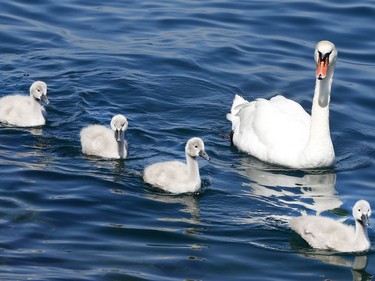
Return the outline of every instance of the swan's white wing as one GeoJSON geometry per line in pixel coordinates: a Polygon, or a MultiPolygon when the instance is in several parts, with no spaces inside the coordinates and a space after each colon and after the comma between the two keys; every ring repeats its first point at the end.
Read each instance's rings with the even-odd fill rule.
{"type": "Polygon", "coordinates": [[[277,107],[293,119],[300,122],[304,123],[309,124],[310,122],[311,117],[300,104],[292,100],[288,99],[283,96],[279,95],[276,96],[270,99],[270,101],[273,105],[277,107]]]}
{"type": "Polygon", "coordinates": [[[247,152],[265,161],[275,162],[274,160],[280,159],[284,163],[286,158],[290,158],[294,155],[299,154],[306,144],[309,136],[310,121],[310,117],[302,107],[297,103],[280,96],[276,96],[270,100],[258,99],[252,102],[245,101],[241,104],[237,104],[232,113],[232,123],[232,128],[234,132],[233,140],[235,144],[239,149],[247,152]]]}
{"type": "Polygon", "coordinates": [[[355,236],[355,231],[353,227],[348,226],[329,218],[317,216],[302,216],[300,217],[294,218],[290,221],[290,225],[292,229],[296,232],[310,245],[314,248],[330,250],[336,250],[343,251],[347,247],[353,246],[352,244],[354,240],[355,236]]]}
{"type": "Polygon", "coordinates": [[[186,182],[188,177],[187,172],[187,165],[179,161],[167,161],[165,162],[161,162],[155,163],[145,168],[143,177],[144,181],[152,185],[166,190],[172,192],[176,192],[178,185],[182,182],[186,182]]]}
{"type": "Polygon", "coordinates": [[[37,107],[33,109],[31,96],[17,95],[19,94],[2,97],[0,100],[0,122],[6,123],[18,126],[36,126],[45,124],[45,120],[41,111],[41,108],[39,104],[33,105],[40,108],[38,112],[37,107]]]}
{"type": "Polygon", "coordinates": [[[110,129],[100,125],[92,125],[82,129],[80,134],[81,136],[81,144],[83,153],[90,155],[94,155],[106,158],[119,158],[117,142],[116,142],[113,131],[110,129]]]}
{"type": "Polygon", "coordinates": [[[266,145],[271,151],[273,147],[283,146],[281,147],[296,147],[306,144],[309,132],[310,117],[299,104],[291,100],[289,100],[281,96],[273,97],[270,101],[263,99],[255,100],[255,107],[247,111],[244,110],[240,112],[241,120],[246,118],[245,116],[253,122],[249,123],[245,122],[240,126],[245,130],[251,129],[262,144],[266,145]],[[252,114],[252,118],[248,116],[252,114]]]}

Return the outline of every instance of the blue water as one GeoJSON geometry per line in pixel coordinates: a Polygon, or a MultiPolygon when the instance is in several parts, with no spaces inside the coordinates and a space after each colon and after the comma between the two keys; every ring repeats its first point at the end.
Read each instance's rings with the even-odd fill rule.
{"type": "MultiPolygon", "coordinates": [[[[375,209],[374,169],[375,135],[375,66],[375,4],[372,0],[356,1],[236,1],[224,0],[202,1],[126,1],[112,0],[102,1],[74,0],[56,1],[38,0],[34,1],[2,1],[0,12],[0,68],[1,94],[28,93],[29,84],[40,79],[47,83],[51,105],[47,107],[48,123],[40,128],[26,129],[0,126],[0,280],[328,280],[372,280],[375,273],[375,245],[365,254],[343,254],[313,250],[288,228],[288,218],[302,213],[326,215],[353,225],[351,206],[360,198],[367,199],[375,209]],[[236,92],[248,99],[260,97],[269,98],[280,93],[299,102],[309,111],[315,82],[314,46],[322,38],[334,42],[339,52],[332,90],[330,118],[332,136],[337,158],[334,168],[305,172],[276,168],[255,160],[230,146],[229,137],[231,125],[225,118],[236,92]],[[200,160],[203,188],[198,194],[173,196],[154,189],[142,182],[141,173],[146,165],[158,161],[184,158],[184,144],[192,136],[202,137],[212,161],[200,160]],[[83,155],[80,149],[79,132],[82,127],[95,123],[108,125],[112,116],[118,113],[126,115],[130,123],[127,133],[130,155],[125,161],[109,161],[83,155]]],[[[370,227],[369,238],[375,244],[375,232],[370,227]]]]}

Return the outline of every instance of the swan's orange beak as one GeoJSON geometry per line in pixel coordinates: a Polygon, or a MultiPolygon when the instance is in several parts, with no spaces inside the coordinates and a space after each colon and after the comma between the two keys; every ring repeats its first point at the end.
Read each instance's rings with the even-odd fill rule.
{"type": "Polygon", "coordinates": [[[323,80],[326,76],[328,68],[329,62],[329,57],[327,56],[323,58],[319,58],[317,65],[316,74],[316,78],[320,80],[323,80]]]}

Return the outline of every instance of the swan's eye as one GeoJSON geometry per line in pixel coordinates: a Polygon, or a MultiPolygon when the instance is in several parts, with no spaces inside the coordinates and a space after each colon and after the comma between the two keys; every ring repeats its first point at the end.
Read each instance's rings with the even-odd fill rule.
{"type": "Polygon", "coordinates": [[[195,144],[195,148],[198,148],[197,144],[196,146],[195,144]]]}
{"type": "Polygon", "coordinates": [[[361,209],[358,209],[359,212],[361,212],[361,209]]]}

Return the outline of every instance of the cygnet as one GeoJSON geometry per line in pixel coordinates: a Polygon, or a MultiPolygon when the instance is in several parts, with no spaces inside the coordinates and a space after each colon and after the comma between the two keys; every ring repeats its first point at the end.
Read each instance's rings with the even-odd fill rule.
{"type": "Polygon", "coordinates": [[[128,152],[127,143],[124,137],[124,133],[128,127],[128,123],[127,119],[124,115],[118,114],[113,117],[110,124],[111,129],[106,127],[102,125],[91,125],[82,129],[80,133],[82,151],[84,154],[102,157],[112,159],[126,159],[128,152]]]}
{"type": "Polygon", "coordinates": [[[143,178],[145,182],[171,193],[178,194],[191,192],[192,193],[198,191],[201,186],[201,181],[197,159],[198,155],[209,161],[209,156],[205,151],[204,143],[202,139],[195,137],[188,141],[185,148],[186,156],[186,164],[179,161],[174,161],[158,162],[146,167],[144,170],[143,178]]]}
{"type": "Polygon", "coordinates": [[[45,82],[41,81],[36,81],[31,85],[30,90],[30,96],[20,95],[20,94],[4,96],[5,97],[0,98],[0,122],[3,123],[20,127],[32,127],[44,125],[46,121],[45,118],[45,111],[39,102],[43,100],[47,106],[49,103],[47,96],[47,86],[45,82]]]}
{"type": "Polygon", "coordinates": [[[311,247],[326,250],[333,250],[341,252],[360,252],[368,250],[370,247],[370,242],[367,233],[367,227],[369,226],[368,219],[371,214],[371,208],[369,203],[364,200],[357,201],[352,210],[355,221],[355,228],[353,227],[334,220],[330,218],[317,216],[309,216],[305,215],[291,219],[290,224],[291,228],[301,236],[311,247]]]}

